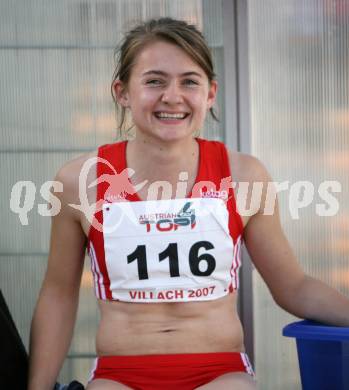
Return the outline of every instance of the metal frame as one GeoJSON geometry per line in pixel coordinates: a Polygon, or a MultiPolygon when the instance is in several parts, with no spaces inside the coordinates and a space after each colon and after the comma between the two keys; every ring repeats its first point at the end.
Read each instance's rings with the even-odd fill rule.
{"type": "MultiPolygon", "coordinates": [[[[225,82],[226,122],[225,142],[231,149],[246,153],[251,153],[249,83],[248,40],[248,7],[247,0],[223,0],[224,67],[225,71],[225,82]]],[[[253,365],[254,363],[253,314],[253,306],[252,263],[244,246],[242,255],[243,265],[240,276],[241,276],[239,303],[239,313],[243,325],[245,336],[245,348],[253,365]]]]}
{"type": "Polygon", "coordinates": [[[224,136],[225,143],[231,150],[239,150],[239,130],[237,90],[238,88],[237,72],[236,39],[236,24],[235,15],[236,13],[234,4],[235,0],[223,0],[222,4],[223,10],[223,34],[224,56],[224,82],[225,94],[224,98],[225,102],[225,126],[226,130],[224,136]]]}

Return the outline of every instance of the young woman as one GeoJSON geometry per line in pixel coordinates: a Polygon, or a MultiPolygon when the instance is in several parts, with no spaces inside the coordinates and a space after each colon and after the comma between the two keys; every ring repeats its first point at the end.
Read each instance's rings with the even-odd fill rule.
{"type": "MultiPolygon", "coordinates": [[[[267,284],[276,302],[283,308],[296,316],[349,327],[349,300],[329,287],[303,273],[280,226],[277,204],[271,216],[263,213],[266,199],[265,190],[253,216],[240,215],[237,209],[232,182],[267,182],[272,181],[263,166],[256,158],[227,150],[222,143],[195,138],[209,112],[214,115],[212,108],[216,97],[217,87],[210,53],[202,35],[195,27],[182,21],[165,18],[144,23],[128,33],[122,45],[112,89],[124,126],[126,110],[131,114],[136,137],[131,141],[104,145],[95,152],[69,162],[58,172],[56,180],[63,182],[63,192],[54,194],[61,200],[62,210],[53,218],[48,268],[32,323],[30,358],[30,390],[52,389],[70,344],[77,308],[80,282],[86,246],[89,253],[101,317],[96,340],[97,357],[87,390],[110,389],[256,389],[256,384],[252,369],[244,352],[243,333],[236,307],[242,236],[255,265],[267,284]],[[95,206],[93,219],[83,208],[71,207],[80,203],[79,180],[85,176],[88,203],[95,206]],[[95,169],[85,169],[97,159],[95,169]]],[[[247,201],[253,200],[249,193],[247,201]]]]}

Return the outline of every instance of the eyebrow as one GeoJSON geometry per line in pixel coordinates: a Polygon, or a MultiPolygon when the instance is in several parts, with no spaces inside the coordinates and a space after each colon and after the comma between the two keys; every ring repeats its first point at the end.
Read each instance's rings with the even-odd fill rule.
{"type": "MultiPolygon", "coordinates": [[[[146,72],[141,76],[155,75],[168,76],[168,73],[165,72],[160,70],[150,70],[146,72]]],[[[190,72],[185,72],[180,75],[180,76],[185,77],[192,76],[196,76],[202,78],[202,76],[200,73],[193,71],[188,71],[190,72]]]]}

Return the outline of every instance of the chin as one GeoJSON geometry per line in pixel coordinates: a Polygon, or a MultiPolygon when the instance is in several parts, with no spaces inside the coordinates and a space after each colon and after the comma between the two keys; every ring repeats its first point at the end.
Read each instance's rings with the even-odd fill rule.
{"type": "Polygon", "coordinates": [[[184,140],[193,138],[193,136],[194,132],[190,132],[170,131],[164,131],[157,134],[157,138],[167,142],[184,141],[184,140]]]}
{"type": "Polygon", "coordinates": [[[194,129],[190,127],[170,125],[164,126],[159,126],[153,125],[153,128],[147,128],[143,129],[136,126],[137,130],[137,134],[142,138],[147,139],[152,139],[158,142],[176,142],[183,141],[187,139],[192,139],[196,133],[194,129]]]}

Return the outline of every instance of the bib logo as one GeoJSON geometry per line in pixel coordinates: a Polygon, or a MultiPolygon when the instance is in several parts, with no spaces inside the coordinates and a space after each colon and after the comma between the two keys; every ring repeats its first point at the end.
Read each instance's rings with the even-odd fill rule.
{"type": "Polygon", "coordinates": [[[196,225],[196,221],[195,210],[190,210],[191,202],[187,202],[179,212],[175,213],[158,213],[147,215],[141,215],[139,218],[139,223],[146,226],[146,232],[151,232],[153,228],[161,232],[176,231],[181,227],[190,226],[191,229],[194,229],[196,225]]]}
{"type": "Polygon", "coordinates": [[[228,192],[225,190],[220,191],[216,190],[213,190],[203,191],[201,188],[200,192],[200,196],[203,198],[219,198],[225,201],[228,200],[228,192]]]}

